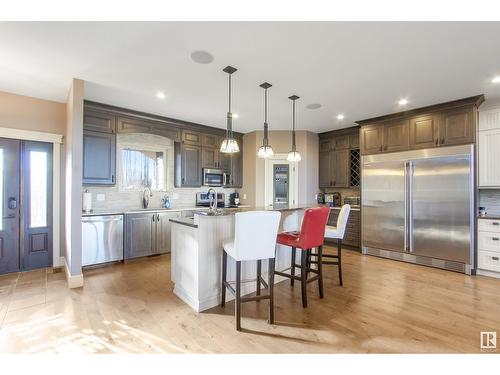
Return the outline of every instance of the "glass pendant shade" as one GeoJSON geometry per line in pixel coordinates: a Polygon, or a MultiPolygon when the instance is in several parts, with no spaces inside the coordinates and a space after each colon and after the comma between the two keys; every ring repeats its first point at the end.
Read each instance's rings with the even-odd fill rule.
{"type": "Polygon", "coordinates": [[[260,85],[260,87],[264,88],[264,115],[265,113],[264,120],[264,133],[262,146],[259,149],[257,155],[260,158],[269,158],[275,155],[272,148],[269,144],[268,130],[267,115],[267,89],[273,86],[267,82],[265,82],[260,85]]]}
{"type": "Polygon", "coordinates": [[[296,151],[290,151],[288,154],[287,159],[288,161],[293,162],[297,162],[301,161],[301,157],[300,152],[296,151]]]}
{"type": "Polygon", "coordinates": [[[220,152],[225,153],[236,153],[240,151],[239,146],[237,142],[234,138],[225,138],[222,143],[220,148],[220,152]]]}
{"type": "Polygon", "coordinates": [[[266,146],[264,145],[259,148],[257,155],[260,158],[268,158],[274,156],[274,154],[273,150],[271,146],[266,146]]]}
{"type": "Polygon", "coordinates": [[[231,66],[227,66],[222,70],[229,75],[229,85],[228,89],[229,95],[228,105],[227,120],[226,136],[221,145],[220,150],[221,153],[236,153],[240,151],[239,146],[237,142],[234,138],[232,127],[232,123],[231,102],[231,77],[233,73],[237,71],[237,69],[231,66]]]}
{"type": "Polygon", "coordinates": [[[291,162],[297,162],[301,161],[301,157],[300,153],[296,149],[296,144],[295,123],[295,101],[300,98],[299,97],[295,95],[293,95],[288,98],[293,101],[292,112],[292,148],[290,152],[289,152],[287,156],[287,160],[291,162]]]}

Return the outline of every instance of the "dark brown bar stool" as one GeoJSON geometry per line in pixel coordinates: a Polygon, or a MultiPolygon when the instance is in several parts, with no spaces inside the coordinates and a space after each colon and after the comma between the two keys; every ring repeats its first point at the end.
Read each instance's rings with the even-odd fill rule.
{"type": "Polygon", "coordinates": [[[291,279],[291,285],[296,280],[301,281],[302,300],[303,308],[307,307],[307,283],[318,281],[320,299],[324,296],[321,262],[322,258],[322,246],[324,241],[325,229],[330,211],[328,207],[318,207],[305,210],[300,232],[285,232],[278,234],[277,243],[292,247],[291,273],[289,274],[283,272],[275,271],[275,274],[286,277],[291,279]],[[317,247],[318,249],[318,269],[312,269],[308,263],[309,254],[311,249],[317,247]],[[296,249],[302,250],[300,266],[295,264],[295,255],[296,249]],[[298,268],[302,271],[300,277],[295,275],[295,268],[298,268]],[[309,272],[316,274],[311,278],[308,277],[309,272]]]}
{"type": "Polygon", "coordinates": [[[274,324],[274,279],[276,239],[281,216],[281,212],[271,211],[255,211],[251,212],[235,213],[235,231],[234,238],[224,242],[223,247],[222,272],[221,299],[221,307],[225,307],[226,293],[226,287],[235,297],[236,330],[241,331],[241,303],[269,299],[269,323],[274,324]],[[244,261],[257,261],[256,297],[241,297],[241,263],[244,261]],[[228,255],[236,261],[236,290],[227,281],[227,257],[228,255]],[[268,259],[269,263],[268,280],[267,284],[261,275],[261,263],[263,259],[268,259]],[[262,285],[269,290],[267,295],[260,295],[262,285]]]}

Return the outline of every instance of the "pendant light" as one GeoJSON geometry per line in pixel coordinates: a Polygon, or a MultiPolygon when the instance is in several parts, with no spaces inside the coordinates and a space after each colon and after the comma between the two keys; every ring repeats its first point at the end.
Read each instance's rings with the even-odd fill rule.
{"type": "Polygon", "coordinates": [[[240,151],[237,141],[234,138],[232,127],[232,121],[233,115],[231,112],[231,77],[233,73],[237,71],[237,69],[231,66],[227,66],[222,70],[226,73],[228,73],[229,79],[229,97],[228,104],[227,121],[226,136],[222,143],[220,148],[220,152],[225,153],[236,153],[240,151]]]}
{"type": "Polygon", "coordinates": [[[263,144],[259,149],[257,155],[260,158],[268,158],[273,156],[274,154],[272,147],[269,144],[268,134],[267,111],[267,89],[273,86],[267,82],[265,82],[260,85],[260,87],[264,88],[264,109],[265,114],[264,125],[264,131],[263,144]]]}
{"type": "Polygon", "coordinates": [[[296,95],[293,95],[288,98],[293,101],[291,102],[293,103],[292,108],[292,122],[293,126],[292,131],[292,148],[290,152],[288,153],[287,160],[291,162],[297,162],[301,161],[301,157],[300,152],[296,151],[296,146],[295,125],[295,101],[300,98],[296,95]]]}

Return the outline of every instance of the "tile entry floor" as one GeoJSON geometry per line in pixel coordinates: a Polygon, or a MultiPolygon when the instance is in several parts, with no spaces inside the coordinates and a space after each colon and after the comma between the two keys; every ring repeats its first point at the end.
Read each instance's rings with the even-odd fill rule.
{"type": "Polygon", "coordinates": [[[477,277],[367,256],[346,249],[343,253],[344,287],[338,286],[337,269],[333,266],[325,266],[325,299],[318,299],[317,283],[309,284],[309,308],[302,309],[300,297],[300,283],[291,288],[288,280],[275,286],[276,326],[267,325],[267,302],[245,303],[242,310],[244,332],[234,331],[234,302],[229,302],[224,310],[217,307],[198,315],[173,294],[170,278],[170,255],[152,257],[84,271],[84,288],[69,290],[63,273],[54,273],[49,269],[0,276],[0,352],[37,353],[369,353],[407,352],[420,353],[480,352],[480,331],[500,331],[500,279],[477,277]]]}

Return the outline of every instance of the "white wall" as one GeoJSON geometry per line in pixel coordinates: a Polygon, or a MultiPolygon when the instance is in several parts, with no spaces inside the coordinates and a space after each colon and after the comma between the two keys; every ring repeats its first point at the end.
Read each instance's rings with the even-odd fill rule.
{"type": "MultiPolygon", "coordinates": [[[[64,219],[65,225],[65,257],[67,269],[70,277],[82,275],[82,252],[81,245],[82,241],[81,226],[82,196],[82,191],[81,187],[82,175],[83,123],[84,83],[83,80],[73,79],[72,86],[68,97],[67,108],[66,138],[65,145],[65,211],[64,219]]],[[[70,286],[78,287],[82,285],[72,284],[69,279],[70,286]]],[[[83,285],[83,277],[75,279],[81,280],[83,285]]]]}

